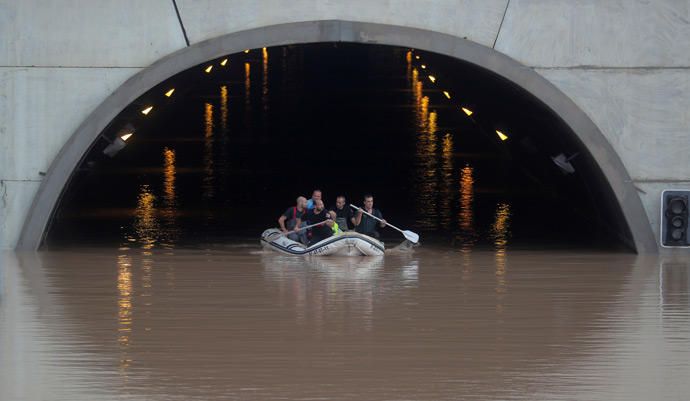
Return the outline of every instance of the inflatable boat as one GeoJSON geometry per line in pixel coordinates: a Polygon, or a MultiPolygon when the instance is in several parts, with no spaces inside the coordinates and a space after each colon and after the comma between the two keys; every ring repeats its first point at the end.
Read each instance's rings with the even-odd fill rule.
{"type": "Polygon", "coordinates": [[[379,256],[384,255],[385,250],[384,243],[366,235],[348,231],[340,233],[325,239],[308,247],[300,243],[287,238],[279,229],[273,228],[264,231],[261,237],[261,243],[264,249],[275,251],[283,254],[296,255],[325,256],[331,255],[344,256],[379,256]]]}

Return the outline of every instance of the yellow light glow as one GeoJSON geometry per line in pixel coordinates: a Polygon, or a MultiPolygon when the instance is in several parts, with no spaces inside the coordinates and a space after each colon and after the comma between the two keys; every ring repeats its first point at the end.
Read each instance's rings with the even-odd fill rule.
{"type": "Polygon", "coordinates": [[[166,98],[167,97],[171,97],[175,90],[176,89],[172,88],[170,90],[165,93],[166,98]]]}
{"type": "Polygon", "coordinates": [[[506,135],[502,132],[498,130],[495,131],[501,140],[504,141],[508,139],[508,136],[506,135]]]}
{"type": "Polygon", "coordinates": [[[133,134],[134,133],[129,133],[125,134],[119,137],[124,141],[127,141],[133,134]]]}
{"type": "Polygon", "coordinates": [[[150,107],[147,107],[141,111],[142,114],[147,115],[148,115],[153,108],[153,106],[148,106],[150,107]]]}
{"type": "Polygon", "coordinates": [[[428,76],[428,77],[431,82],[434,83],[436,82],[436,80],[435,76],[431,75],[428,76]]]}
{"type": "Polygon", "coordinates": [[[406,52],[406,60],[408,63],[411,62],[412,58],[412,53],[413,52],[410,51],[406,52]]]}
{"type": "Polygon", "coordinates": [[[422,69],[426,69],[426,65],[422,64],[421,67],[422,69]]]}
{"type": "Polygon", "coordinates": [[[449,100],[451,97],[448,91],[443,91],[443,93],[449,100]]]}
{"type": "Polygon", "coordinates": [[[469,109],[464,107],[461,107],[462,111],[468,116],[471,116],[473,113],[474,112],[469,109]]]}
{"type": "Polygon", "coordinates": [[[245,52],[243,53],[247,54],[251,51],[248,49],[247,49],[243,51],[245,52]]]}
{"type": "Polygon", "coordinates": [[[166,217],[170,218],[174,216],[175,210],[176,198],[175,181],[176,177],[175,154],[175,150],[165,147],[163,151],[164,165],[164,179],[163,186],[165,207],[166,207],[165,213],[166,217]]]}
{"type": "Polygon", "coordinates": [[[419,57],[421,56],[417,55],[416,54],[415,59],[419,60],[421,58],[419,57]]]}
{"type": "Polygon", "coordinates": [[[212,65],[209,65],[205,70],[206,73],[210,73],[213,67],[212,65]]]}
{"type": "Polygon", "coordinates": [[[227,57],[226,59],[223,59],[220,63],[221,66],[226,66],[226,65],[228,61],[227,57]]]}
{"type": "Polygon", "coordinates": [[[262,50],[263,51],[265,52],[267,49],[266,47],[263,47],[262,50]]]}
{"type": "Polygon", "coordinates": [[[227,133],[228,111],[228,89],[226,85],[222,85],[220,89],[221,107],[221,125],[223,133],[227,133]]]}

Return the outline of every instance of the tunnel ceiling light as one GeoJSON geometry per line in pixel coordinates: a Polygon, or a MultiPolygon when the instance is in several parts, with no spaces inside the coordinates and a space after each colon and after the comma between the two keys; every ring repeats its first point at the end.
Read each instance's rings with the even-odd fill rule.
{"type": "Polygon", "coordinates": [[[426,65],[422,64],[421,67],[422,69],[426,69],[426,65]]]}
{"type": "Polygon", "coordinates": [[[172,88],[166,92],[165,95],[167,97],[171,97],[175,90],[176,89],[172,88]]]}
{"type": "Polygon", "coordinates": [[[420,58],[420,56],[419,55],[415,55],[415,59],[419,60],[420,58]]]}
{"type": "Polygon", "coordinates": [[[145,115],[147,115],[152,111],[153,107],[154,106],[149,106],[145,108],[146,109],[141,110],[141,113],[145,115]]]}
{"type": "Polygon", "coordinates": [[[128,124],[119,130],[116,134],[114,140],[111,140],[104,136],[104,138],[110,142],[106,148],[103,151],[104,154],[112,158],[126,146],[126,141],[135,133],[135,129],[132,124],[128,124]]]}
{"type": "Polygon", "coordinates": [[[428,76],[428,77],[431,82],[434,83],[436,82],[436,80],[435,76],[431,75],[428,76]]]}
{"type": "Polygon", "coordinates": [[[227,64],[228,60],[226,57],[225,59],[223,59],[220,63],[220,65],[224,67],[227,64]]]}
{"type": "Polygon", "coordinates": [[[573,159],[579,155],[579,152],[567,157],[564,153],[556,155],[558,156],[551,157],[552,160],[557,167],[559,167],[564,174],[571,174],[575,173],[575,169],[571,162],[573,159]]]}
{"type": "Polygon", "coordinates": [[[508,138],[508,136],[499,130],[494,131],[496,132],[499,138],[503,141],[507,140],[508,138]]]}
{"type": "Polygon", "coordinates": [[[213,65],[209,65],[205,70],[206,73],[210,73],[212,71],[213,65]]]}
{"type": "Polygon", "coordinates": [[[451,99],[451,97],[448,91],[443,91],[443,95],[444,94],[446,98],[451,99]]]}
{"type": "Polygon", "coordinates": [[[243,51],[245,52],[243,53],[247,54],[251,51],[248,49],[247,49],[243,51]]]}
{"type": "Polygon", "coordinates": [[[461,109],[467,116],[471,116],[473,113],[473,111],[467,108],[463,107],[461,107],[461,109]]]}

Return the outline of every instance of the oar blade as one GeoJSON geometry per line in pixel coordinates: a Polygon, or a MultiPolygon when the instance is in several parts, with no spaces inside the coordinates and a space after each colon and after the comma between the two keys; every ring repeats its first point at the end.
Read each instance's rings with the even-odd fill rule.
{"type": "Polygon", "coordinates": [[[404,230],[403,233],[404,237],[409,241],[415,244],[419,242],[419,236],[418,234],[408,230],[404,230]]]}

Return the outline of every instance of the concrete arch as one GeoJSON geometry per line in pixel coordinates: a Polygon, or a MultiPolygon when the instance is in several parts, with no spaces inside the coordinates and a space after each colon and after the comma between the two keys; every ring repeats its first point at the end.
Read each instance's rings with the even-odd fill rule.
{"type": "Polygon", "coordinates": [[[571,100],[551,83],[530,68],[495,50],[455,36],[432,31],[393,25],[335,20],[321,20],[274,25],[231,33],[193,45],[166,56],[130,78],[95,109],[63,146],[47,172],[35,197],[19,238],[17,250],[37,250],[41,244],[54,209],[75,168],[100,134],[121,111],[138,97],[167,78],[206,61],[249,48],[322,42],[345,42],[389,45],[414,48],[441,54],[468,62],[495,73],[527,91],[553,110],[573,131],[595,159],[613,191],[633,237],[637,253],[656,253],[658,249],[649,221],[635,187],[619,156],[591,119],[571,100]]]}

